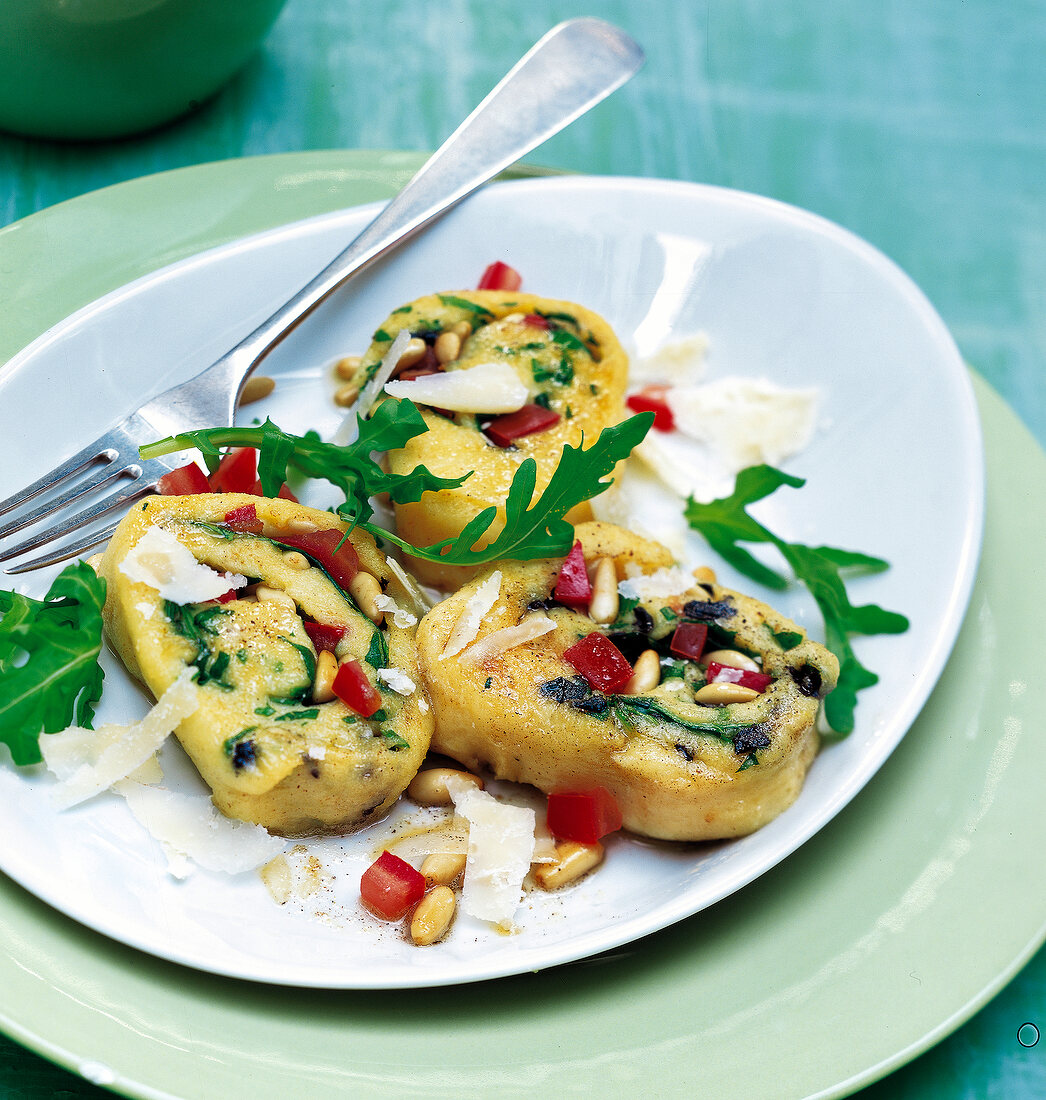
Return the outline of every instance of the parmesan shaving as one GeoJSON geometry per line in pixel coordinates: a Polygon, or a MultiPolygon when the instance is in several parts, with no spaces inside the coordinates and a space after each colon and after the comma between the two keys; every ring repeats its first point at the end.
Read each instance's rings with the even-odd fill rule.
{"type": "Polygon", "coordinates": [[[536,816],[533,809],[502,803],[486,792],[469,783],[453,778],[447,784],[457,813],[469,823],[468,851],[462,893],[462,910],[470,915],[500,924],[509,922],[522,901],[524,880],[530,869],[534,853],[536,816]]]}
{"type": "Polygon", "coordinates": [[[397,334],[373,375],[360,392],[354,411],[361,417],[366,418],[396,366],[412,337],[409,330],[403,329],[397,334]]]}
{"type": "Polygon", "coordinates": [[[419,617],[423,617],[434,605],[434,601],[430,601],[423,590],[411,576],[407,573],[396,559],[392,557],[386,557],[386,562],[390,570],[403,587],[410,597],[413,603],[415,612],[419,617]]]}
{"type": "Polygon", "coordinates": [[[500,593],[502,574],[500,570],[495,570],[476,590],[457,619],[439,659],[442,660],[455,655],[475,640],[482,620],[495,604],[500,593]]]}
{"type": "Polygon", "coordinates": [[[492,361],[460,369],[427,375],[408,381],[387,382],[385,392],[394,397],[409,399],[418,404],[460,412],[501,414],[518,411],[529,400],[529,391],[510,364],[492,361]]]}
{"type": "Polygon", "coordinates": [[[662,568],[651,574],[634,576],[619,582],[618,589],[619,595],[628,599],[652,599],[682,595],[695,588],[695,579],[692,572],[677,566],[667,568],[662,568]]]}
{"type": "Polygon", "coordinates": [[[413,680],[400,670],[393,668],[385,668],[377,670],[377,677],[392,690],[403,696],[409,696],[416,691],[417,686],[413,680]]]}
{"type": "Polygon", "coordinates": [[[162,526],[154,525],[148,528],[120,564],[119,571],[133,581],[142,583],[156,590],[161,598],[177,604],[202,603],[222,596],[230,590],[244,587],[247,583],[246,577],[236,574],[220,573],[196,559],[189,548],[182,544],[172,532],[162,526]]]}
{"type": "Polygon", "coordinates": [[[185,861],[189,860],[206,869],[232,874],[251,870],[273,859],[284,850],[287,841],[272,836],[261,826],[227,818],[216,809],[208,796],[184,794],[161,788],[140,785],[129,780],[121,780],[115,788],[126,800],[134,816],[164,848],[170,862],[170,871],[176,877],[185,877],[188,871],[185,861]]]}
{"type": "Polygon", "coordinates": [[[475,664],[555,630],[556,624],[548,616],[534,615],[524,619],[521,623],[495,631],[476,642],[461,652],[458,659],[464,662],[475,664]]]}
{"type": "Polygon", "coordinates": [[[649,356],[631,359],[628,379],[634,385],[665,384],[676,386],[694,384],[705,374],[707,353],[709,341],[706,333],[699,333],[665,344],[649,356]]]}
{"type": "Polygon", "coordinates": [[[383,594],[375,597],[374,601],[376,609],[391,615],[395,626],[402,628],[408,628],[416,624],[418,620],[416,616],[411,613],[400,608],[394,599],[387,595],[383,594]]]}
{"type": "Polygon", "coordinates": [[[64,809],[78,804],[110,787],[147,763],[182,720],[194,712],[198,704],[196,687],[192,678],[195,670],[187,667],[164,693],[156,704],[140,722],[129,726],[105,725],[95,731],[74,727],[60,733],[41,735],[40,745],[46,766],[59,779],[52,798],[57,808],[64,809]]]}

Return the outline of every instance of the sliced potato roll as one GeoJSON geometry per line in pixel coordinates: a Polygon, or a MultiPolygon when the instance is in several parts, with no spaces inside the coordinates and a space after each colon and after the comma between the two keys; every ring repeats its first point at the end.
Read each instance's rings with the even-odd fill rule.
{"type": "Polygon", "coordinates": [[[412,614],[383,614],[387,598],[405,610],[410,600],[369,535],[353,531],[346,546],[336,549],[343,530],[334,516],[287,500],[204,493],[192,496],[148,498],[123,520],[102,557],[100,571],[108,586],[104,617],[108,641],[131,673],[158,697],[187,665],[195,667],[199,706],[176,733],[223,813],[292,836],[347,831],[383,816],[410,781],[427,751],[432,725],[417,666],[412,614]]]}
{"type": "MultiPolygon", "coordinates": [[[[397,334],[406,329],[417,338],[393,378],[422,386],[420,394],[409,395],[422,409],[429,431],[388,456],[391,471],[405,474],[421,463],[440,476],[451,477],[474,471],[460,488],[425,494],[419,502],[396,505],[396,523],[400,535],[419,546],[457,535],[475,515],[493,505],[500,513],[486,537],[491,542],[503,525],[503,505],[514,473],[524,459],[531,456],[537,464],[537,493],[546,487],[566,443],[577,447],[583,435],[590,445],[602,429],[623,419],[628,358],[607,322],[582,306],[527,294],[495,291],[465,291],[423,297],[394,311],[380,327],[361,364],[357,381],[360,385],[373,375],[397,334]],[[492,365],[507,365],[515,375],[525,408],[522,414],[506,412],[501,387],[479,380],[469,409],[438,407],[439,396],[427,397],[423,388],[437,375],[492,365]],[[522,435],[514,432],[545,421],[544,427],[522,435]]],[[[417,561],[412,564],[421,581],[449,589],[475,576],[475,569],[417,561]]],[[[592,518],[587,503],[567,515],[572,523],[592,518]]]]}
{"type": "Polygon", "coordinates": [[[473,769],[489,769],[499,778],[530,783],[546,792],[606,787],[617,799],[627,830],[658,839],[695,841],[741,836],[761,827],[795,801],[818,746],[815,721],[821,699],[835,686],[839,667],[834,655],[764,603],[674,568],[665,548],[607,524],[589,523],[575,529],[593,585],[591,596],[567,607],[555,599],[564,559],[503,564],[500,581],[480,578],[431,610],[418,628],[419,657],[437,718],[432,747],[473,769]],[[475,618],[482,585],[498,596],[464,649],[446,645],[459,624],[475,618]],[[537,620],[543,631],[517,645],[513,627],[537,620]]]}

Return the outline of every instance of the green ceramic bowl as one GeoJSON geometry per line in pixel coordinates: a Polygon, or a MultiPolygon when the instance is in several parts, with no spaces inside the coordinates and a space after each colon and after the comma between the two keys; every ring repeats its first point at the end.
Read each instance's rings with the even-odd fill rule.
{"type": "Polygon", "coordinates": [[[33,136],[67,139],[92,139],[116,137],[146,130],[184,114],[218,90],[247,60],[265,36],[286,0],[1,0],[0,11],[0,128],[33,136]]]}

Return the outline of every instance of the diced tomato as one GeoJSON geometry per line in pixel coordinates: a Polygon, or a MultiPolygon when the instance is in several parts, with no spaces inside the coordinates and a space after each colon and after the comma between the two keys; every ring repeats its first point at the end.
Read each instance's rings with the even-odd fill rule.
{"type": "Polygon", "coordinates": [[[618,647],[604,635],[598,632],[593,632],[572,645],[564,652],[563,659],[582,675],[592,688],[607,693],[613,692],[624,686],[631,677],[633,669],[618,647]]]}
{"type": "Polygon", "coordinates": [[[351,542],[338,530],[324,530],[297,534],[281,534],[273,536],[275,541],[302,551],[315,560],[343,590],[347,590],[353,579],[359,571],[359,558],[351,542]]]}
{"type": "Polygon", "coordinates": [[[361,665],[355,660],[346,660],[340,664],[332,685],[332,689],[337,697],[346,705],[364,717],[370,717],[381,707],[381,696],[368,679],[361,665]]]}
{"type": "Polygon", "coordinates": [[[558,413],[537,404],[527,404],[517,411],[497,417],[488,424],[484,430],[486,434],[497,446],[505,448],[510,446],[514,440],[523,436],[546,430],[561,419],[558,413]]]}
{"type": "Polygon", "coordinates": [[[680,657],[693,660],[699,660],[707,640],[709,626],[705,623],[697,623],[685,622],[677,626],[672,636],[669,647],[672,653],[680,657]]]}
{"type": "Polygon", "coordinates": [[[230,590],[218,597],[216,601],[220,604],[224,604],[230,602],[237,597],[237,592],[234,588],[230,590]]]}
{"type": "Polygon", "coordinates": [[[518,291],[522,285],[522,278],[516,270],[501,261],[495,261],[486,268],[477,285],[477,289],[484,290],[518,291]]]}
{"type": "Polygon", "coordinates": [[[335,624],[323,624],[306,620],[302,623],[306,631],[317,651],[326,651],[334,652],[338,642],[342,639],[347,632],[347,627],[335,624]]]}
{"type": "Polygon", "coordinates": [[[386,850],[378,858],[362,875],[360,885],[361,899],[370,910],[383,919],[391,921],[399,920],[423,898],[426,886],[424,876],[407,862],[386,850]]]}
{"type": "Polygon", "coordinates": [[[212,493],[251,493],[257,478],[257,452],[255,448],[243,447],[229,450],[223,457],[214,473],[208,478],[212,493]]]}
{"type": "Polygon", "coordinates": [[[553,792],[548,797],[547,823],[550,832],[557,838],[584,844],[594,844],[607,835],[620,829],[622,825],[622,814],[612,794],[605,787],[599,786],[592,789],[580,791],[553,792]]]}
{"type": "Polygon", "coordinates": [[[165,474],[157,481],[157,492],[162,495],[187,495],[211,492],[207,477],[201,468],[194,463],[190,463],[165,474]]]}
{"type": "Polygon", "coordinates": [[[771,675],[765,673],[728,666],[713,661],[708,664],[706,675],[708,682],[733,683],[746,687],[761,693],[769,686],[773,679],[771,675]]]}
{"type": "Polygon", "coordinates": [[[588,575],[580,539],[574,545],[564,562],[559,574],[554,591],[555,600],[572,607],[587,607],[591,599],[592,589],[588,575]]]}
{"type": "Polygon", "coordinates": [[[230,510],[225,515],[223,521],[224,525],[236,531],[251,534],[261,534],[263,527],[262,521],[258,518],[255,504],[246,504],[230,510]]]}
{"type": "Polygon", "coordinates": [[[533,327],[542,329],[546,331],[550,329],[550,324],[546,317],[535,314],[526,314],[523,319],[523,323],[533,327]]]}
{"type": "Polygon", "coordinates": [[[631,395],[626,399],[626,403],[632,411],[638,413],[652,410],[654,414],[653,428],[663,432],[673,431],[675,427],[674,416],[667,402],[667,386],[649,386],[631,395]]]}

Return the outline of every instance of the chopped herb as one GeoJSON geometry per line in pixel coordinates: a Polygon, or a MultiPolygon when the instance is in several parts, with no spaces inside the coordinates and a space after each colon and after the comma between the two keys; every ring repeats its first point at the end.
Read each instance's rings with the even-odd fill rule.
{"type": "Polygon", "coordinates": [[[679,617],[678,613],[669,607],[662,607],[659,612],[663,619],[664,619],[668,622],[676,621],[679,617]]]}
{"type": "Polygon", "coordinates": [[[386,710],[382,708],[379,708],[370,715],[368,717],[377,722],[385,721],[388,716],[386,710]]]}
{"type": "Polygon", "coordinates": [[[278,639],[291,646],[298,651],[301,656],[305,667],[306,677],[310,682],[315,679],[316,667],[316,659],[312,650],[305,646],[296,642],[289,638],[281,635],[278,639]]]}
{"type": "Polygon", "coordinates": [[[371,642],[364,660],[376,670],[388,667],[390,658],[387,638],[381,630],[375,630],[372,635],[371,642]]]}
{"type": "Polygon", "coordinates": [[[409,747],[409,743],[404,738],[394,731],[390,729],[385,729],[381,731],[381,735],[385,740],[391,750],[396,751],[409,747]]]}
{"type": "Polygon", "coordinates": [[[377,329],[372,338],[374,342],[390,342],[393,338],[390,334],[383,329],[377,329]]]}
{"type": "Polygon", "coordinates": [[[258,726],[250,726],[225,739],[222,746],[225,755],[230,756],[232,753],[236,744],[244,738],[257,730],[258,726]]]}
{"type": "Polygon", "coordinates": [[[566,329],[556,329],[553,333],[553,340],[556,344],[572,350],[582,352],[589,356],[590,354],[588,347],[582,340],[566,329]]]}
{"type": "Polygon", "coordinates": [[[759,762],[755,754],[750,752],[737,770],[738,773],[758,764],[759,762]]]}
{"type": "Polygon", "coordinates": [[[493,319],[493,313],[488,309],[478,304],[457,296],[449,294],[439,294],[437,296],[441,303],[450,307],[462,309],[474,314],[477,318],[488,319],[493,319]]]}
{"type": "Polygon", "coordinates": [[[275,713],[275,709],[270,704],[254,709],[255,714],[265,717],[273,715],[275,713]]]}
{"type": "Polygon", "coordinates": [[[782,650],[787,651],[802,643],[805,634],[799,631],[793,631],[785,630],[783,631],[772,631],[775,640],[782,650]]]}
{"type": "Polygon", "coordinates": [[[309,708],[309,709],[294,711],[289,711],[276,716],[275,721],[298,720],[315,720],[319,715],[319,707],[309,708]]]}

